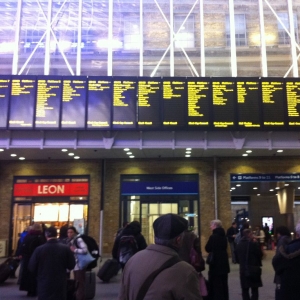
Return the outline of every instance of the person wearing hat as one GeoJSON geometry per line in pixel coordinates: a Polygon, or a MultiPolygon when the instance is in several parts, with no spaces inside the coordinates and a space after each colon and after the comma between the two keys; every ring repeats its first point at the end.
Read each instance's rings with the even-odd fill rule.
{"type": "Polygon", "coordinates": [[[199,288],[199,280],[198,275],[194,268],[186,262],[180,260],[178,252],[181,247],[183,235],[188,226],[187,220],[175,214],[166,214],[158,218],[154,221],[153,226],[155,237],[155,244],[151,244],[145,249],[138,252],[127,261],[123,273],[118,300],[137,300],[170,299],[174,300],[178,299],[187,299],[192,300],[201,299],[199,288]]]}
{"type": "Polygon", "coordinates": [[[37,291],[38,299],[54,299],[67,300],[67,269],[72,270],[75,265],[75,259],[73,254],[67,245],[61,244],[57,238],[57,232],[55,227],[50,227],[45,230],[45,235],[47,242],[43,245],[36,248],[31,257],[29,263],[29,270],[36,275],[38,284],[37,285],[37,291]]]}

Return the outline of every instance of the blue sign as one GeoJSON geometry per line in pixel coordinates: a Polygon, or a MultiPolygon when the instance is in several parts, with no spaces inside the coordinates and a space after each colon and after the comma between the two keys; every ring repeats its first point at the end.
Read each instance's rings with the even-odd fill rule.
{"type": "Polygon", "coordinates": [[[124,195],[198,195],[198,182],[151,182],[153,181],[147,182],[139,182],[125,181],[121,183],[121,194],[124,195]]]}
{"type": "Polygon", "coordinates": [[[300,181],[300,173],[290,173],[270,174],[250,173],[246,174],[230,174],[231,182],[252,182],[269,181],[267,182],[273,181],[277,182],[278,181],[300,181]]]}

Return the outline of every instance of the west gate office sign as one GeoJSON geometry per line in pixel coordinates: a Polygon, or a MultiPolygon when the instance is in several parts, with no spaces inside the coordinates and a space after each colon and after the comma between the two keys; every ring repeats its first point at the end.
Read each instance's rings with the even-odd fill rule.
{"type": "Polygon", "coordinates": [[[274,181],[276,182],[281,181],[300,181],[300,173],[289,173],[269,174],[263,174],[251,173],[247,174],[230,174],[231,182],[245,182],[274,181]]]}

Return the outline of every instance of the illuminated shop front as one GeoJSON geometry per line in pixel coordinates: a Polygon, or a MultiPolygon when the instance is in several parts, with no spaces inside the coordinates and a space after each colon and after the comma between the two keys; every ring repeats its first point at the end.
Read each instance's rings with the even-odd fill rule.
{"type": "Polygon", "coordinates": [[[89,176],[74,176],[64,177],[15,177],[13,188],[13,200],[11,242],[11,249],[15,252],[19,236],[26,228],[35,222],[41,223],[47,227],[52,226],[56,227],[59,235],[60,228],[64,225],[74,225],[81,230],[82,233],[87,230],[89,192],[89,176]]]}

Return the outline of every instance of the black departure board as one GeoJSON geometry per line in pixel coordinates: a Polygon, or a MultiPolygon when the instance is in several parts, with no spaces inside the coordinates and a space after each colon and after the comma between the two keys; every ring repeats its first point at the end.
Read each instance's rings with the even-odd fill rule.
{"type": "Polygon", "coordinates": [[[300,126],[300,83],[299,79],[292,79],[288,78],[287,80],[286,78],[286,91],[287,109],[288,125],[290,129],[297,128],[297,130],[300,126]]]}
{"type": "Polygon", "coordinates": [[[236,99],[236,88],[235,81],[231,78],[213,78],[212,85],[212,92],[213,114],[213,129],[220,129],[224,128],[229,129],[234,129],[236,125],[236,111],[235,107],[236,99]]]}
{"type": "Polygon", "coordinates": [[[136,95],[137,77],[114,77],[113,86],[113,129],[136,129],[136,107],[137,99],[136,95]]]}
{"type": "Polygon", "coordinates": [[[64,77],[63,80],[62,112],[61,123],[61,128],[65,128],[67,129],[72,128],[76,128],[81,129],[85,128],[86,106],[87,84],[87,77],[81,76],[74,77],[64,77]]]}
{"type": "Polygon", "coordinates": [[[212,97],[211,92],[211,81],[207,78],[202,78],[195,80],[191,79],[187,79],[187,83],[188,115],[188,127],[201,128],[208,128],[211,124],[210,116],[211,102],[212,97]]]}
{"type": "Polygon", "coordinates": [[[111,119],[112,97],[112,77],[99,77],[93,76],[88,78],[88,91],[87,114],[87,128],[92,129],[92,128],[97,129],[111,129],[111,119]]]}
{"type": "Polygon", "coordinates": [[[138,93],[137,91],[138,99],[138,128],[143,129],[158,129],[161,125],[161,113],[160,104],[162,88],[161,85],[161,78],[148,78],[144,77],[138,81],[138,93]]]}
{"type": "Polygon", "coordinates": [[[244,78],[242,79],[238,78],[236,84],[237,90],[236,88],[237,94],[237,110],[238,124],[238,128],[242,130],[243,129],[247,130],[250,129],[262,129],[261,106],[261,87],[260,82],[258,78],[254,78],[248,77],[250,78],[244,78]]]}
{"type": "Polygon", "coordinates": [[[0,113],[0,128],[2,129],[6,129],[7,127],[8,115],[8,111],[9,99],[11,86],[11,80],[10,76],[8,76],[0,75],[0,108],[1,106],[0,113]]]}
{"type": "Polygon", "coordinates": [[[35,125],[36,128],[44,128],[57,129],[60,125],[59,121],[60,113],[60,109],[62,93],[62,78],[57,76],[37,76],[37,97],[36,102],[35,125]]]}
{"type": "Polygon", "coordinates": [[[175,128],[181,128],[186,126],[186,116],[187,100],[187,96],[186,79],[184,78],[168,77],[163,78],[163,92],[162,90],[163,96],[162,95],[163,103],[163,127],[167,129],[172,127],[175,128]]]}
{"type": "Polygon", "coordinates": [[[9,128],[19,129],[22,128],[28,129],[29,128],[33,128],[33,124],[35,108],[36,94],[36,77],[32,76],[14,75],[12,78],[11,86],[9,122],[9,128]]]}
{"type": "Polygon", "coordinates": [[[262,94],[262,106],[264,127],[265,129],[280,128],[284,129],[286,122],[286,107],[285,100],[284,81],[283,79],[275,78],[261,78],[262,94]]]}

